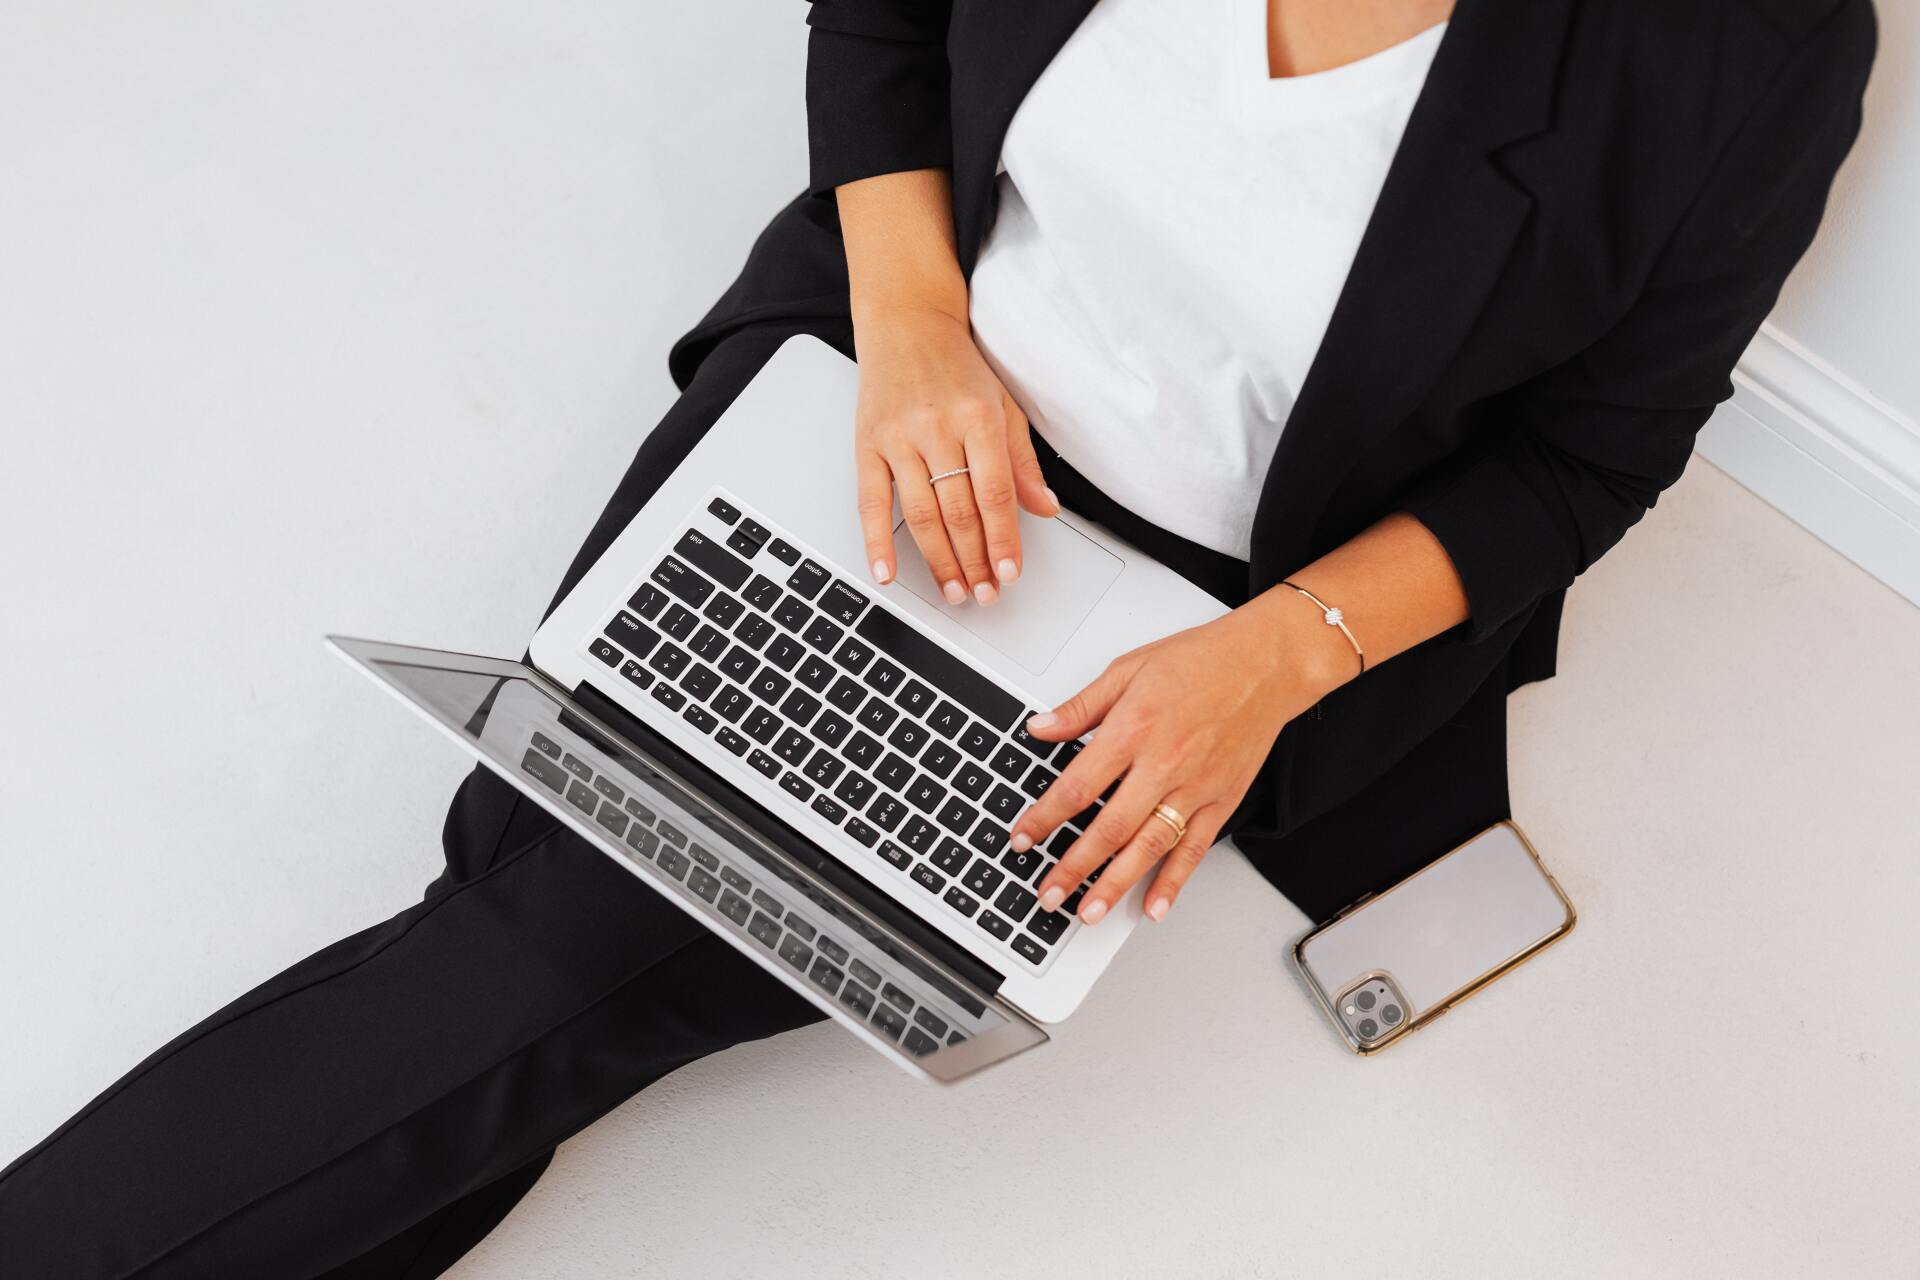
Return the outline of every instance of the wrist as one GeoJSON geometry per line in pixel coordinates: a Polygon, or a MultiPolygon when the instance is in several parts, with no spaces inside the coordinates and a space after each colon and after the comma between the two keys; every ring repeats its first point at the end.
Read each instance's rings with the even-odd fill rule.
{"type": "Polygon", "coordinates": [[[1361,660],[1341,628],[1328,624],[1324,612],[1290,586],[1276,586],[1244,606],[1258,618],[1258,652],[1288,683],[1304,692],[1315,703],[1360,673],[1361,660]]]}

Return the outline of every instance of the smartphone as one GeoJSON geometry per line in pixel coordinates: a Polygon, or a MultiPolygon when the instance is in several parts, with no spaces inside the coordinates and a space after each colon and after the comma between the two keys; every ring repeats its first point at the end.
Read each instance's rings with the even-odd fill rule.
{"type": "Polygon", "coordinates": [[[1350,1049],[1361,1055],[1377,1052],[1444,1014],[1447,1010],[1571,931],[1577,917],[1573,906],[1518,826],[1502,821],[1387,890],[1365,896],[1299,940],[1293,949],[1296,968],[1350,1049]]]}

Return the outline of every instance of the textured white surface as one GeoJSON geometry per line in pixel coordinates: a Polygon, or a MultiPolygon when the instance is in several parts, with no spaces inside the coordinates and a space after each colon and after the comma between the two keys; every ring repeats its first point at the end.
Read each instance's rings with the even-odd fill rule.
{"type": "MultiPolygon", "coordinates": [[[[1,736],[0,1162],[31,1144],[153,1046],[285,963],[406,904],[431,875],[456,758],[317,646],[327,628],[514,652],[638,437],[670,400],[661,354],[726,281],[767,213],[802,183],[799,6],[776,0],[669,8],[585,3],[44,4],[13,0],[0,15],[1,278],[0,663],[15,676],[1,736]]],[[[1699,467],[1571,601],[1561,679],[1514,701],[1517,812],[1582,913],[1570,940],[1376,1061],[1349,1058],[1281,964],[1302,920],[1231,852],[1217,854],[1164,927],[1143,929],[1054,1045],[950,1093],[916,1086],[826,1026],[689,1067],[571,1142],[529,1200],[455,1274],[482,1277],[1549,1275],[1912,1276],[1920,1267],[1920,1033],[1911,1016],[1920,856],[1912,808],[1920,757],[1920,614],[1708,467],[1699,467]]]]}

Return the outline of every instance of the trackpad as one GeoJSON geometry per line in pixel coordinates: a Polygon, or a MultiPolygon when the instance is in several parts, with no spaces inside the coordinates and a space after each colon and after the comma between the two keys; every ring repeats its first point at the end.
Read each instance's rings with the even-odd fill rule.
{"type": "Polygon", "coordinates": [[[1035,676],[1044,673],[1120,574],[1123,562],[1061,519],[1035,518],[1023,512],[1020,516],[1023,575],[996,603],[984,607],[972,601],[956,607],[946,603],[904,522],[895,529],[896,550],[900,563],[899,584],[1035,676]]]}

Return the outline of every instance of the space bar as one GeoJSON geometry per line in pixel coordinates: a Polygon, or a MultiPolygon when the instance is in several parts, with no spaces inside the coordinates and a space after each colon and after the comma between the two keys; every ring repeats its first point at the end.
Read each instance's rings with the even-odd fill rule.
{"type": "Polygon", "coordinates": [[[980,673],[884,609],[876,607],[868,610],[855,628],[856,633],[998,729],[1007,731],[1023,712],[1023,702],[999,688],[980,673]]]}

